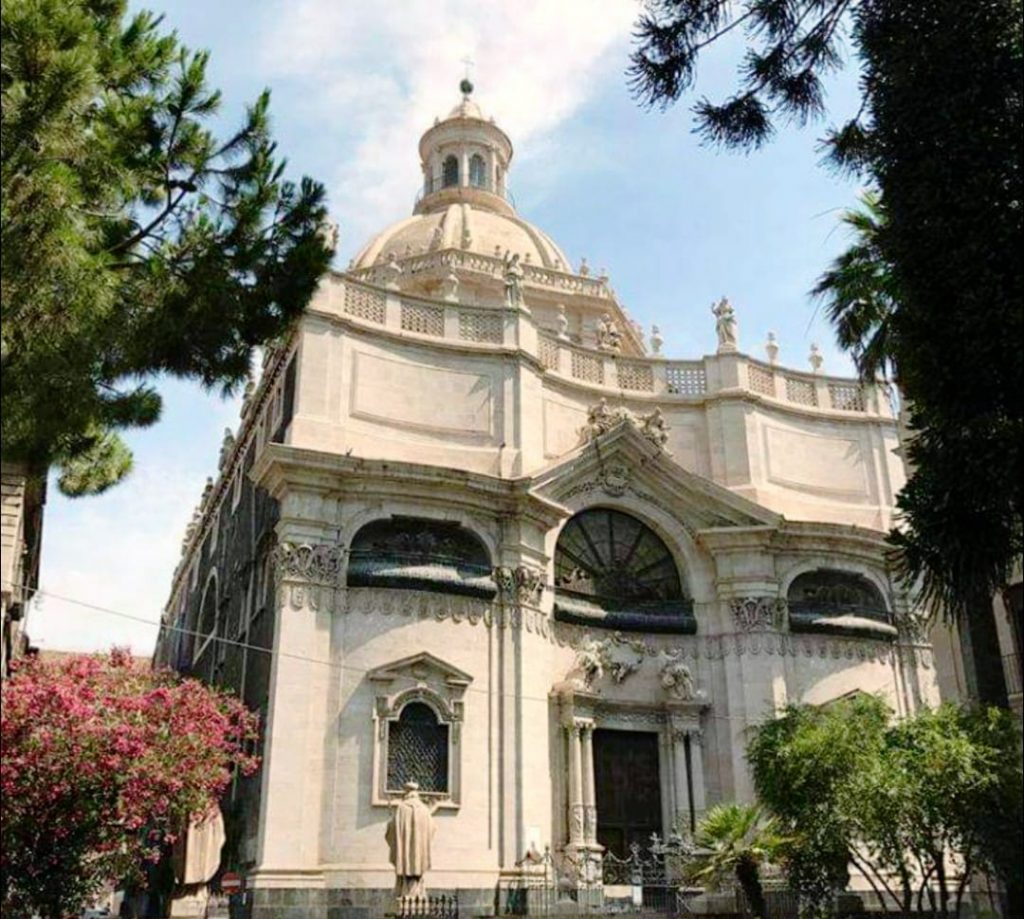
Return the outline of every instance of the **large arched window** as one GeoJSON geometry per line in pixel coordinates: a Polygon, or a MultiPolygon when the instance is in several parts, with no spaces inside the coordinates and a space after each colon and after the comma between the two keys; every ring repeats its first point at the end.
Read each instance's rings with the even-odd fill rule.
{"type": "Polygon", "coordinates": [[[606,508],[595,508],[578,513],[564,526],[557,543],[555,557],[556,618],[583,624],[638,631],[692,633],[696,631],[691,599],[687,597],[672,554],[662,539],[647,526],[627,513],[606,508]]]}
{"type": "Polygon", "coordinates": [[[882,637],[895,637],[897,633],[884,598],[873,582],[861,574],[833,569],[818,569],[798,575],[789,586],[787,597],[790,629],[794,631],[819,632],[838,634],[867,633],[882,637]]]}
{"type": "Polygon", "coordinates": [[[456,186],[459,185],[459,165],[458,158],[454,155],[449,155],[444,160],[442,166],[442,187],[456,186]]]}
{"type": "Polygon", "coordinates": [[[449,790],[449,725],[441,721],[434,710],[423,701],[406,703],[397,720],[388,722],[386,792],[401,792],[407,782],[416,782],[423,793],[447,794],[449,790]]]}
{"type": "Polygon", "coordinates": [[[470,185],[479,188],[484,188],[488,186],[487,177],[487,170],[484,158],[478,154],[474,154],[470,157],[469,164],[469,179],[470,185]]]}
{"type": "Polygon", "coordinates": [[[347,579],[348,586],[418,589],[490,598],[496,593],[489,553],[477,536],[457,523],[396,516],[371,522],[358,531],[351,543],[347,579]]]}

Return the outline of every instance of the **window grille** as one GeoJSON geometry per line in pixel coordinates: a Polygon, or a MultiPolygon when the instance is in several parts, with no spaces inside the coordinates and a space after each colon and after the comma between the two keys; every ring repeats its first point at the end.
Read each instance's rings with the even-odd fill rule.
{"type": "Polygon", "coordinates": [[[385,303],[384,296],[376,292],[364,288],[346,285],[344,289],[344,298],[343,307],[345,312],[358,318],[379,324],[385,324],[385,303]]]}
{"type": "Polygon", "coordinates": [[[829,392],[831,405],[833,409],[848,411],[864,412],[866,408],[863,388],[855,384],[829,384],[829,392]]]}
{"type": "Polygon", "coordinates": [[[749,387],[751,391],[762,395],[773,397],[775,396],[775,391],[774,378],[771,372],[755,364],[748,364],[748,377],[749,387]]]}
{"type": "Polygon", "coordinates": [[[796,403],[811,406],[817,405],[817,398],[814,384],[812,382],[790,377],[786,377],[786,394],[787,400],[796,403]]]}
{"type": "Polygon", "coordinates": [[[558,370],[559,362],[559,344],[554,340],[543,335],[538,338],[539,344],[539,359],[544,368],[548,370],[558,370]]]}
{"type": "Polygon", "coordinates": [[[706,391],[706,374],[702,365],[693,365],[671,364],[666,367],[666,380],[668,392],[675,395],[694,396],[703,395],[706,391]]]}
{"type": "Polygon", "coordinates": [[[462,340],[500,344],[503,340],[503,320],[501,314],[477,311],[459,311],[459,335],[462,340]]]}
{"type": "Polygon", "coordinates": [[[571,374],[573,378],[593,383],[604,384],[603,359],[574,349],[571,353],[571,374]]]}
{"type": "Polygon", "coordinates": [[[421,702],[411,702],[404,707],[398,720],[389,722],[387,762],[387,791],[400,792],[407,782],[416,782],[422,792],[448,793],[449,728],[447,724],[441,723],[430,706],[421,702]]]}
{"type": "Polygon", "coordinates": [[[444,337],[444,312],[442,308],[412,303],[401,303],[401,330],[438,337],[444,337]]]}
{"type": "Polygon", "coordinates": [[[620,362],[618,366],[618,386],[624,390],[653,392],[654,386],[653,368],[649,364],[629,362],[620,362]]]}

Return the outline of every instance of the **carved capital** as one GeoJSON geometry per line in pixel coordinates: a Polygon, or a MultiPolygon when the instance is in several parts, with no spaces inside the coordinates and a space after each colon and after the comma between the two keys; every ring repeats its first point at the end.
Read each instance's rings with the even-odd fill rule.
{"type": "Polygon", "coordinates": [[[335,544],[297,544],[282,542],[274,548],[273,556],[274,568],[281,599],[295,609],[306,607],[316,610],[322,607],[330,608],[333,602],[334,589],[339,586],[345,549],[335,544]]]}
{"type": "Polygon", "coordinates": [[[513,568],[500,565],[494,569],[493,576],[502,598],[507,602],[537,606],[540,602],[544,587],[544,574],[541,570],[522,565],[513,568]]]}
{"type": "Polygon", "coordinates": [[[747,631],[778,628],[785,608],[785,601],[776,597],[760,596],[758,597],[737,597],[730,600],[730,608],[734,622],[740,630],[747,631]]]}
{"type": "Polygon", "coordinates": [[[310,585],[334,587],[339,585],[345,549],[338,544],[298,544],[283,542],[277,545],[274,550],[274,559],[275,569],[279,582],[288,580],[303,582],[310,585]]]}

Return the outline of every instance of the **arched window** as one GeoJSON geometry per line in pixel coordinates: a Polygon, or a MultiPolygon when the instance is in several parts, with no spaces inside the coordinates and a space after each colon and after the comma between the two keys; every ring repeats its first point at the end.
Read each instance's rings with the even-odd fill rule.
{"type": "Polygon", "coordinates": [[[689,633],[697,631],[691,601],[686,594],[672,554],[662,539],[644,524],[627,513],[605,508],[594,508],[579,513],[566,524],[559,536],[555,556],[556,618],[578,623],[626,630],[689,633]]]}
{"type": "Polygon", "coordinates": [[[474,154],[470,157],[469,164],[469,181],[472,186],[479,188],[485,188],[488,186],[487,177],[487,170],[484,158],[478,154],[474,154]]]}
{"type": "Polygon", "coordinates": [[[441,722],[434,710],[424,702],[410,702],[404,706],[397,720],[388,722],[387,771],[386,791],[400,793],[407,782],[416,782],[422,792],[447,794],[449,790],[449,725],[441,722]]]}
{"type": "Polygon", "coordinates": [[[863,575],[852,572],[830,569],[817,569],[797,576],[791,583],[787,593],[790,629],[797,632],[821,632],[837,634],[868,633],[884,637],[895,637],[897,633],[884,598],[873,582],[863,575]]]}
{"type": "Polygon", "coordinates": [[[205,586],[195,627],[198,634],[192,637],[193,642],[196,649],[192,661],[198,661],[210,644],[217,628],[219,593],[216,573],[211,572],[205,586]]]}
{"type": "Polygon", "coordinates": [[[457,523],[397,516],[371,522],[357,532],[351,543],[347,579],[347,586],[417,589],[490,598],[496,593],[489,553],[477,536],[457,523]]]}
{"type": "Polygon", "coordinates": [[[458,158],[454,155],[449,155],[444,160],[442,166],[442,187],[456,186],[460,183],[459,172],[459,165],[458,158]]]}

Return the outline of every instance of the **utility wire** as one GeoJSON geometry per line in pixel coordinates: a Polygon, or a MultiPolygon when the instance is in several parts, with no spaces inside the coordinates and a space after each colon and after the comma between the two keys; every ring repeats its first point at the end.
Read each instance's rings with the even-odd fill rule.
{"type": "MultiPolygon", "coordinates": [[[[4,581],[5,585],[12,588],[18,587],[36,597],[45,597],[69,603],[89,610],[191,636],[202,638],[243,649],[305,662],[362,675],[369,673],[370,669],[278,650],[215,635],[206,635],[198,631],[135,615],[27,585],[4,581]]],[[[546,705],[551,704],[548,696],[539,697],[524,693],[496,693],[487,689],[468,686],[464,690],[491,697],[496,696],[540,702],[546,705]]],[[[746,723],[746,719],[736,716],[709,713],[702,716],[713,720],[746,723]]],[[[419,685],[419,681],[408,677],[395,676],[399,680],[404,680],[412,686],[419,685]]],[[[85,654],[99,652],[81,652],[85,654]]]]}

